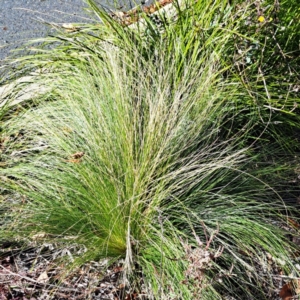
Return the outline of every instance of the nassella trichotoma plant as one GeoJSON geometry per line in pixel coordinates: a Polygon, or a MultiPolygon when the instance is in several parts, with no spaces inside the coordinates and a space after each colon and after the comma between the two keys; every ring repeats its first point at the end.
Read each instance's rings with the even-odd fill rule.
{"type": "Polygon", "coordinates": [[[38,239],[82,245],[85,250],[77,259],[77,263],[108,257],[121,257],[125,259],[124,268],[127,277],[133,276],[136,262],[142,269],[150,296],[167,300],[170,294],[181,299],[217,299],[227,294],[264,295],[263,285],[273,283],[269,276],[259,270],[263,264],[262,253],[268,252],[276,264],[288,272],[292,269],[290,258],[291,245],[278,225],[284,222],[284,215],[287,210],[279,194],[272,186],[279,174],[290,168],[279,161],[270,165],[265,162],[265,149],[257,152],[256,143],[268,128],[266,123],[261,132],[253,129],[261,117],[261,111],[254,105],[248,89],[238,80],[231,82],[231,77],[223,75],[230,68],[222,62],[222,53],[238,30],[238,20],[231,21],[230,8],[222,20],[215,17],[226,5],[221,1],[216,1],[213,8],[208,10],[206,1],[198,1],[192,9],[179,10],[176,22],[166,24],[164,33],[131,31],[99,10],[103,23],[100,31],[94,24],[72,33],[61,31],[58,36],[49,38],[46,43],[59,43],[55,48],[38,50],[36,55],[19,58],[16,62],[19,73],[32,75],[32,82],[23,82],[7,96],[13,102],[17,93],[32,84],[39,84],[41,91],[17,109],[12,106],[10,117],[6,113],[1,141],[1,159],[4,163],[0,173],[4,189],[22,195],[22,201],[14,201],[4,210],[5,222],[1,227],[1,238],[14,238],[29,241],[38,239]],[[209,31],[199,42],[196,37],[192,20],[209,31]],[[238,131],[231,127],[244,113],[249,119],[241,118],[238,131]],[[31,74],[34,69],[40,75],[31,74]]]}

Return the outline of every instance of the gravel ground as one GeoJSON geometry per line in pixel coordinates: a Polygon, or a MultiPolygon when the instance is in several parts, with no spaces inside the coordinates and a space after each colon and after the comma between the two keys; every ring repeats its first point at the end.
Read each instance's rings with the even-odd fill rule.
{"type": "MultiPolygon", "coordinates": [[[[87,6],[83,0],[0,0],[0,65],[11,50],[18,48],[23,44],[30,39],[36,38],[47,35],[52,30],[42,22],[68,23],[83,22],[92,22],[92,16],[86,11],[87,6]]],[[[132,3],[139,3],[143,1],[119,0],[117,4],[114,0],[96,0],[96,2],[108,8],[118,7],[123,10],[136,6],[132,3]]]]}

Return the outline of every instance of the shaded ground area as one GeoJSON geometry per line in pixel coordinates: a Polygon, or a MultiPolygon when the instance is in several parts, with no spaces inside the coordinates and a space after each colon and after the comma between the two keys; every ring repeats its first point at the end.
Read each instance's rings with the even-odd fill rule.
{"type": "MultiPolygon", "coordinates": [[[[103,259],[86,263],[68,273],[67,264],[72,263],[74,259],[85,252],[84,246],[75,245],[58,245],[51,243],[47,243],[37,246],[34,241],[31,245],[24,247],[16,242],[1,242],[0,247],[0,300],[37,300],[48,299],[61,300],[65,299],[72,300],[82,299],[105,300],[146,300],[153,299],[149,287],[145,284],[144,275],[138,264],[134,266],[134,278],[130,283],[124,276],[123,259],[116,260],[103,259]]],[[[277,266],[276,262],[270,254],[262,251],[260,261],[256,261],[253,266],[262,281],[271,275],[273,284],[262,286],[266,299],[273,300],[287,300],[298,299],[300,280],[292,281],[293,275],[285,276],[283,270],[277,266]],[[295,287],[298,295],[294,295],[292,291],[295,287]]],[[[249,298],[242,298],[246,300],[252,300],[256,290],[255,285],[249,287],[249,298]]],[[[222,299],[227,300],[241,300],[235,296],[230,295],[225,290],[222,299]]],[[[232,286],[235,295],[239,295],[239,286],[232,286]]],[[[169,300],[179,299],[171,297],[171,290],[169,300]]],[[[193,263],[197,264],[197,259],[193,258],[193,263]]],[[[42,238],[39,234],[36,239],[42,238]]],[[[257,299],[261,299],[259,295],[257,299]]]]}
{"type": "MultiPolygon", "coordinates": [[[[55,249],[53,244],[46,244],[41,247],[29,247],[20,252],[16,249],[8,247],[6,252],[0,255],[0,300],[9,299],[20,300],[28,299],[32,300],[45,299],[109,299],[113,300],[120,299],[126,300],[133,299],[147,299],[147,292],[142,293],[143,288],[142,275],[139,284],[139,288],[140,292],[138,293],[134,286],[123,280],[122,273],[123,269],[121,260],[114,263],[108,263],[108,258],[97,262],[92,262],[85,264],[68,275],[64,263],[59,260],[64,257],[72,261],[72,255],[83,250],[75,246],[62,249],[55,249]]],[[[2,245],[3,251],[6,246],[15,246],[17,245],[2,245]]]]}

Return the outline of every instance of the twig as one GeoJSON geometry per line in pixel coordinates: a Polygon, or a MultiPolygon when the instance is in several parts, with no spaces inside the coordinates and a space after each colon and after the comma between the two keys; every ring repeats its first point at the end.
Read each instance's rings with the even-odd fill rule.
{"type": "Polygon", "coordinates": [[[8,274],[14,276],[21,277],[19,278],[24,279],[33,283],[37,284],[41,285],[40,284],[44,285],[44,284],[33,279],[29,277],[20,275],[20,274],[15,273],[6,268],[1,265],[0,264],[1,269],[2,269],[7,272],[9,273],[7,274],[0,274],[0,276],[7,276],[8,274]]]}
{"type": "Polygon", "coordinates": [[[260,67],[258,68],[260,75],[261,75],[264,86],[268,100],[270,101],[271,99],[267,86],[263,73],[260,67]]]}
{"type": "MultiPolygon", "coordinates": [[[[38,282],[38,281],[26,276],[21,275],[17,273],[15,273],[6,268],[1,265],[0,264],[0,268],[7,272],[9,274],[1,274],[0,272],[0,276],[5,276],[9,275],[16,276],[20,278],[28,281],[33,283],[37,285],[51,287],[57,288],[57,286],[55,285],[50,284],[41,282],[38,282]]],[[[76,292],[79,290],[71,288],[66,288],[60,287],[58,288],[62,291],[71,292],[76,292]]]]}

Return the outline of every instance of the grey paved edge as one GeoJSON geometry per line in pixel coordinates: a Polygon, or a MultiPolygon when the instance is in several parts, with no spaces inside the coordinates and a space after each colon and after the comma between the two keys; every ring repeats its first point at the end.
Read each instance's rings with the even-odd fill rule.
{"type": "MultiPolygon", "coordinates": [[[[10,51],[18,48],[29,40],[32,39],[41,37],[51,33],[51,29],[44,24],[42,21],[58,23],[77,23],[92,22],[93,20],[92,16],[87,13],[87,3],[83,0],[0,0],[0,65],[4,58],[8,56],[10,51]]],[[[117,7],[123,10],[129,9],[139,3],[144,2],[140,0],[135,1],[131,0],[120,0],[116,1],[112,0],[94,0],[100,5],[111,10],[117,7]]]]}

